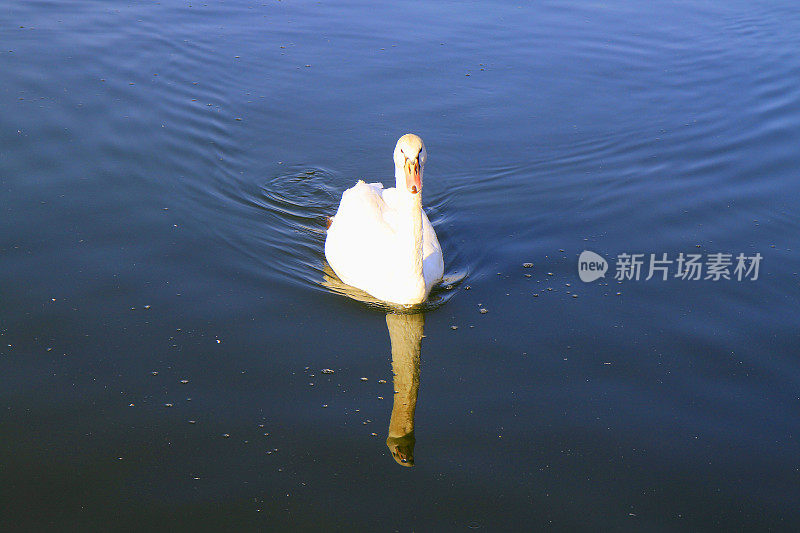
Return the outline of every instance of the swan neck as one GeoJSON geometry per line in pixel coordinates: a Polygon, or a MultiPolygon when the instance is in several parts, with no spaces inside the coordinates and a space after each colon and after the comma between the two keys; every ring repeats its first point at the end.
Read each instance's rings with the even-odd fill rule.
{"type": "Polygon", "coordinates": [[[422,211],[422,204],[421,191],[414,194],[408,191],[403,168],[395,166],[396,187],[399,199],[398,210],[399,217],[398,234],[401,245],[404,249],[402,256],[407,259],[408,263],[401,266],[403,271],[411,273],[414,277],[413,282],[418,285],[420,280],[424,286],[424,280],[422,266],[423,240],[422,211]]]}
{"type": "Polygon", "coordinates": [[[408,259],[407,271],[412,273],[416,280],[424,284],[423,269],[423,231],[421,194],[411,194],[403,190],[401,194],[400,215],[400,223],[399,227],[401,244],[407,251],[402,256],[408,259]]]}

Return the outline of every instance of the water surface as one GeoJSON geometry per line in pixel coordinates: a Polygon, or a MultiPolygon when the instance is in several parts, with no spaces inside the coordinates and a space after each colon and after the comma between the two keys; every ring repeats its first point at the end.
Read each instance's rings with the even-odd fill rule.
{"type": "Polygon", "coordinates": [[[800,13],[791,2],[514,3],[212,2],[118,2],[80,0],[12,2],[0,12],[0,259],[0,498],[3,528],[197,528],[456,530],[793,530],[800,527],[798,271],[800,98],[800,13]],[[335,212],[341,192],[360,178],[391,185],[393,143],[408,130],[421,135],[429,152],[423,199],[444,250],[447,281],[420,315],[393,315],[330,290],[322,251],[325,217],[335,212]],[[762,254],[758,280],[602,280],[586,285],[578,279],[577,256],[590,249],[612,261],[620,253],[762,254]],[[396,345],[404,327],[413,343],[396,345]]]}

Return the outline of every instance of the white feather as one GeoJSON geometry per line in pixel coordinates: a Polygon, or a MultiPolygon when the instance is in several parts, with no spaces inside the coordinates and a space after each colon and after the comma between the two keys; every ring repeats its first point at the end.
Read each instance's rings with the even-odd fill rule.
{"type": "Polygon", "coordinates": [[[331,267],[343,282],[363,290],[380,300],[396,304],[409,305],[424,302],[434,285],[442,280],[444,269],[442,251],[433,227],[421,206],[419,198],[396,188],[383,189],[382,184],[360,182],[344,192],[337,212],[328,230],[325,245],[325,255],[331,267]],[[422,227],[420,236],[414,236],[409,233],[416,210],[421,213],[422,227]],[[418,269],[419,260],[409,256],[421,250],[422,271],[418,269]],[[419,247],[419,237],[423,241],[419,247]]]}

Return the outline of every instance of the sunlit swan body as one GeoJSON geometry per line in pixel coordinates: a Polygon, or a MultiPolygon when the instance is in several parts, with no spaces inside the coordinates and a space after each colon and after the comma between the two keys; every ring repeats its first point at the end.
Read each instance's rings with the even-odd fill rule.
{"type": "Polygon", "coordinates": [[[442,280],[444,268],[442,252],[435,232],[422,208],[421,195],[423,169],[427,156],[423,141],[417,135],[405,134],[397,143],[394,153],[396,188],[384,189],[381,183],[368,184],[362,181],[344,192],[336,215],[332,218],[325,241],[325,255],[332,269],[344,283],[362,289],[379,300],[400,305],[413,305],[425,301],[434,285],[442,280]]]}

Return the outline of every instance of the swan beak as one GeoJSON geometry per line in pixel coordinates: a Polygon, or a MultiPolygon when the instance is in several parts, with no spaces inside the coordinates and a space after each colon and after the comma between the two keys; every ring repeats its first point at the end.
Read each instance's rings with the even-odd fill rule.
{"type": "Polygon", "coordinates": [[[413,194],[419,193],[422,187],[421,180],[420,165],[417,157],[412,160],[406,159],[404,166],[404,170],[407,189],[413,194]]]}

